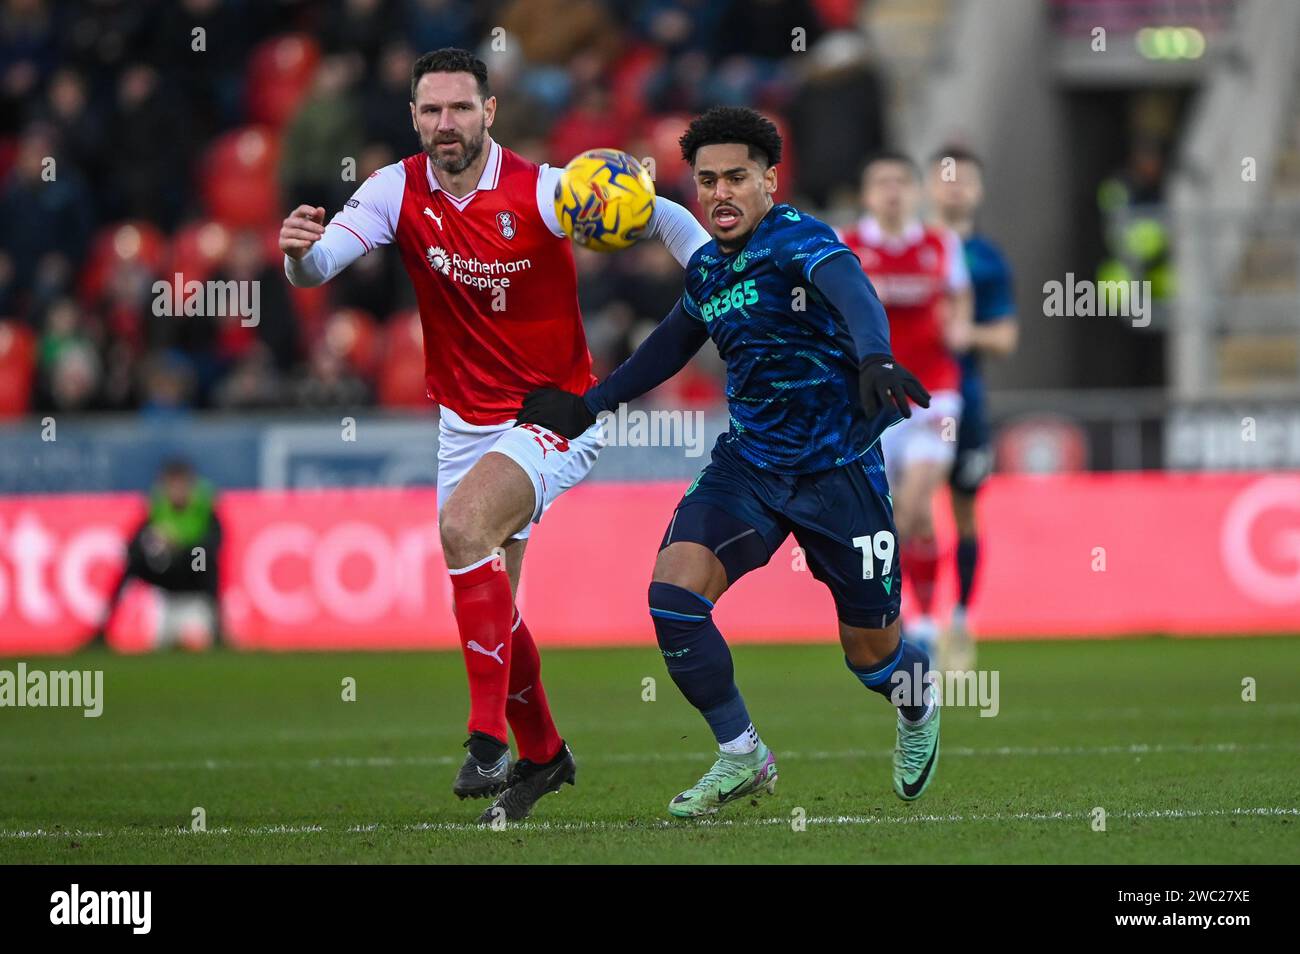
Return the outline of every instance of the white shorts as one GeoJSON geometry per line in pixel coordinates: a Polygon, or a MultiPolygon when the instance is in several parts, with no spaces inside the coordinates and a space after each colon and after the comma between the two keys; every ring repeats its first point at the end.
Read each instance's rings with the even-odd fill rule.
{"type": "MultiPolygon", "coordinates": [[[[437,498],[439,511],[471,468],[488,450],[502,453],[517,463],[529,477],[534,487],[535,504],[531,522],[537,522],[559,495],[582,480],[589,473],[605,443],[603,427],[599,421],[576,439],[570,440],[537,425],[515,426],[508,422],[496,425],[471,425],[447,408],[441,408],[439,424],[437,498]]],[[[511,539],[526,539],[531,531],[530,522],[511,539]]]]}
{"type": "Polygon", "coordinates": [[[932,394],[929,409],[913,405],[912,415],[887,428],[881,437],[881,445],[890,484],[896,483],[900,474],[911,464],[924,461],[941,463],[950,469],[955,459],[957,431],[962,407],[961,393],[954,390],[941,390],[932,394]]]}

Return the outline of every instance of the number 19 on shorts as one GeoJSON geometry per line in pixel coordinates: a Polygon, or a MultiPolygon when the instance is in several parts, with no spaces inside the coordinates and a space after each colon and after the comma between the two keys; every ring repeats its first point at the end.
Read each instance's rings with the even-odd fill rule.
{"type": "Polygon", "coordinates": [[[895,534],[885,529],[874,534],[863,535],[853,538],[854,547],[863,550],[863,579],[870,580],[875,578],[873,558],[881,560],[881,574],[888,574],[892,565],[895,549],[895,534]]]}

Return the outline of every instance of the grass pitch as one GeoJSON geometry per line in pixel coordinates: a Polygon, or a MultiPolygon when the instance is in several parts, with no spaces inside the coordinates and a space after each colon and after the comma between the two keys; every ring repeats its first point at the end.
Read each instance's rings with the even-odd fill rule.
{"type": "Polygon", "coordinates": [[[776,796],[730,806],[712,822],[669,821],[665,803],[711,765],[713,742],[702,719],[680,698],[654,649],[544,651],[544,676],[558,720],[579,761],[578,786],[544,799],[531,820],[496,832],[471,825],[486,802],[458,802],[449,791],[463,752],[466,695],[461,658],[453,653],[286,655],[220,653],[125,658],[102,654],[25,660],[30,669],[104,669],[104,712],[95,720],[69,709],[0,708],[0,863],[540,862],[937,863],[949,862],[1204,863],[1294,862],[1300,854],[1300,637],[984,644],[978,664],[999,673],[1000,713],[983,719],[975,708],[946,708],[938,776],[924,799],[904,805],[889,787],[894,721],[890,706],[851,678],[835,646],[735,646],[737,676],[759,730],[776,753],[780,775],[776,796]],[[1243,678],[1256,679],[1258,700],[1242,701],[1243,678]],[[341,700],[344,677],[356,679],[356,702],[341,700]],[[203,809],[207,831],[191,831],[195,809],[203,809]],[[1105,831],[1093,831],[1093,809],[1106,812],[1105,831]],[[656,701],[643,701],[646,677],[654,678],[656,701]]]}

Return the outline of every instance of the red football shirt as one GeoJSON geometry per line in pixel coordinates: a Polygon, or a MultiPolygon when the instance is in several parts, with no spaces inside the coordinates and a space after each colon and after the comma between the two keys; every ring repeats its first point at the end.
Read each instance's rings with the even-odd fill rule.
{"type": "Polygon", "coordinates": [[[594,383],[577,296],[577,283],[571,244],[543,218],[539,176],[544,168],[491,141],[487,162],[476,189],[457,199],[441,189],[423,152],[377,171],[330,223],[347,229],[368,251],[377,244],[395,243],[415,289],[423,331],[428,396],[472,425],[495,425],[513,419],[525,394],[538,387],[555,386],[579,395],[594,383]]]}
{"type": "Polygon", "coordinates": [[[843,241],[856,253],[888,314],[892,352],[899,363],[913,373],[930,392],[960,389],[960,368],[944,342],[943,325],[947,296],[969,287],[970,281],[960,240],[949,230],[912,222],[900,237],[886,236],[874,219],[867,217],[854,229],[842,235],[843,241]]]}

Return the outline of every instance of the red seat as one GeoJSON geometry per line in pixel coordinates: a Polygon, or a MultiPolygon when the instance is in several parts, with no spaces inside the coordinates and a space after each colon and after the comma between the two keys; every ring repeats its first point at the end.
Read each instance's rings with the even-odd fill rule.
{"type": "Polygon", "coordinates": [[[353,308],[342,308],[331,313],[325,324],[320,343],[333,353],[344,358],[353,371],[364,378],[372,379],[378,369],[381,356],[381,335],[375,318],[364,310],[353,308]]]}
{"type": "Polygon", "coordinates": [[[248,126],[226,133],[211,143],[200,166],[200,188],[209,212],[218,221],[233,228],[262,226],[282,220],[277,174],[279,144],[276,136],[268,127],[248,126]]]}
{"type": "Polygon", "coordinates": [[[35,365],[36,344],[34,334],[26,325],[10,320],[0,320],[0,418],[12,418],[21,416],[29,409],[35,365]]]}
{"type": "Polygon", "coordinates": [[[320,58],[320,51],[315,41],[305,34],[289,34],[269,38],[255,47],[250,57],[246,77],[246,91],[247,111],[251,121],[280,128],[295,111],[310,86],[320,58]]]}
{"type": "Polygon", "coordinates": [[[609,85],[614,114],[625,124],[631,126],[639,125],[645,116],[645,87],[652,74],[662,63],[663,55],[660,49],[648,44],[627,48],[613,65],[609,85]]]}
{"type": "Polygon", "coordinates": [[[174,236],[171,245],[168,271],[172,274],[181,273],[185,280],[205,281],[219,269],[230,248],[231,242],[231,231],[220,223],[212,221],[199,221],[182,226],[174,236]]]}
{"type": "Polygon", "coordinates": [[[127,221],[104,227],[94,236],[81,277],[81,294],[86,301],[96,300],[104,290],[113,271],[124,265],[138,265],[154,275],[162,275],[167,267],[168,249],[166,237],[155,225],[140,221],[127,221]]]}
{"type": "Polygon", "coordinates": [[[690,169],[682,159],[679,139],[685,133],[691,117],[683,114],[668,114],[652,120],[647,131],[651,153],[656,165],[655,176],[656,183],[671,184],[689,194],[693,192],[690,169]]]}
{"type": "Polygon", "coordinates": [[[418,311],[413,309],[390,316],[384,331],[383,356],[378,375],[378,397],[381,404],[390,407],[403,407],[429,410],[433,407],[427,396],[423,344],[423,333],[418,311]]]}

